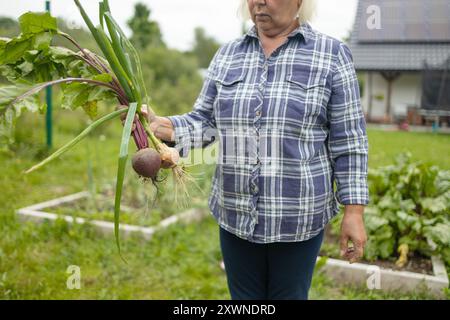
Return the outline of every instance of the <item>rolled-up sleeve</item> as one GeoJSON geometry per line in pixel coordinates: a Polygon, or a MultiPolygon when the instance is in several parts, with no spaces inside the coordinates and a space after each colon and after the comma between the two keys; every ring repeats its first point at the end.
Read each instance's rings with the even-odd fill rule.
{"type": "Polygon", "coordinates": [[[216,98],[217,92],[216,84],[213,78],[216,68],[216,62],[219,50],[212,60],[206,74],[201,92],[196,100],[192,111],[181,115],[168,116],[173,125],[175,136],[175,147],[180,153],[181,157],[187,157],[191,148],[199,148],[206,147],[216,140],[217,132],[213,109],[213,105],[216,98]]]}
{"type": "Polygon", "coordinates": [[[337,198],[339,202],[344,205],[351,204],[358,204],[367,205],[369,202],[369,194],[367,178],[368,172],[368,139],[366,129],[366,124],[361,105],[358,80],[356,74],[353,62],[353,58],[350,50],[346,44],[341,43],[335,61],[335,65],[333,69],[332,86],[332,91],[328,107],[329,130],[328,145],[335,178],[337,185],[337,198]]]}

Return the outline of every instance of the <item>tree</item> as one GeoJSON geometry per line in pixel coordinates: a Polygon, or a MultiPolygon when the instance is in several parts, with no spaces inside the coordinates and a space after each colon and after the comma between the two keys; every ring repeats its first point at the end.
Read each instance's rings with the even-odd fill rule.
{"type": "Polygon", "coordinates": [[[191,53],[196,57],[201,68],[207,68],[211,60],[216,52],[219,48],[220,44],[212,37],[207,36],[205,30],[198,26],[195,30],[195,42],[191,53]]]}
{"type": "Polygon", "coordinates": [[[132,31],[131,42],[139,49],[144,49],[150,46],[152,47],[165,46],[159,26],[157,22],[150,20],[151,11],[146,5],[138,2],[135,6],[134,16],[128,21],[128,25],[132,31]]]}
{"type": "Polygon", "coordinates": [[[16,21],[10,18],[6,17],[0,17],[0,37],[5,37],[9,38],[15,36],[20,32],[19,25],[16,21]]]}
{"type": "Polygon", "coordinates": [[[163,47],[150,47],[140,53],[144,76],[149,95],[152,99],[151,103],[156,112],[161,115],[181,114],[192,110],[192,107],[200,91],[202,84],[202,79],[198,69],[198,63],[196,58],[192,56],[188,56],[175,49],[170,49],[163,47]]]}

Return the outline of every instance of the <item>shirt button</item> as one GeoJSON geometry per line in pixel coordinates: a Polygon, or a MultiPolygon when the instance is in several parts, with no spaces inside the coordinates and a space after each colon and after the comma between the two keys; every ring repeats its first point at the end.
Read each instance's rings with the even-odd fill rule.
{"type": "Polygon", "coordinates": [[[256,112],[256,116],[259,117],[261,116],[261,111],[259,110],[257,111],[256,112]]]}

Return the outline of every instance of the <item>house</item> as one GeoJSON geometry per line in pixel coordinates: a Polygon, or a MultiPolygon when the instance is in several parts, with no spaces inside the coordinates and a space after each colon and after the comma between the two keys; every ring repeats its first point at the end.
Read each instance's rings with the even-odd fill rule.
{"type": "Polygon", "coordinates": [[[447,124],[450,114],[450,0],[359,0],[353,29],[350,36],[349,45],[352,51],[355,67],[358,73],[363,76],[364,82],[362,97],[362,105],[368,122],[382,122],[389,123],[406,120],[413,124],[423,124],[429,115],[444,117],[447,124]]]}

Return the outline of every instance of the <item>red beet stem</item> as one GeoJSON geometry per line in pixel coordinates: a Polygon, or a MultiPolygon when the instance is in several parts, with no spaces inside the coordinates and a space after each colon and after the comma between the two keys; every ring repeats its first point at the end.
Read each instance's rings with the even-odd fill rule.
{"type": "Polygon", "coordinates": [[[144,149],[149,147],[147,136],[147,135],[143,126],[139,119],[136,122],[136,130],[140,137],[140,144],[139,149],[144,149]]]}
{"type": "Polygon", "coordinates": [[[147,136],[142,124],[138,118],[134,123],[136,127],[132,134],[136,145],[138,149],[139,150],[143,149],[148,148],[148,141],[147,136]]]}

